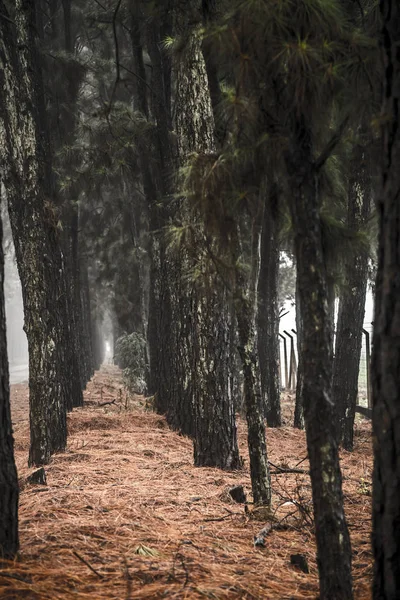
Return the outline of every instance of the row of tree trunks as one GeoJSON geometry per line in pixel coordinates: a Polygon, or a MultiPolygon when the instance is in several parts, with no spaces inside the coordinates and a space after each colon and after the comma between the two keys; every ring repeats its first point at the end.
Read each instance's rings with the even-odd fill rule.
{"type": "Polygon", "coordinates": [[[195,2],[190,7],[190,15],[181,13],[177,7],[173,12],[174,24],[168,19],[145,19],[145,8],[132,2],[131,11],[135,24],[131,32],[134,65],[137,73],[144,73],[142,45],[146,44],[152,63],[152,88],[154,93],[147,97],[147,88],[137,83],[134,90],[134,105],[148,118],[154,119],[156,126],[155,136],[151,138],[151,145],[156,149],[157,161],[151,161],[144,146],[141,162],[143,188],[148,200],[152,235],[151,253],[152,257],[148,338],[150,363],[149,384],[151,392],[155,394],[156,410],[167,415],[170,426],[194,438],[195,464],[236,468],[239,464],[232,396],[230,390],[228,353],[230,349],[227,342],[229,317],[226,294],[217,294],[212,282],[204,288],[198,288],[189,280],[200,254],[195,260],[182,249],[178,252],[169,246],[163,230],[170,226],[186,226],[189,208],[186,199],[174,200],[173,195],[181,184],[178,173],[192,151],[207,151],[213,146],[214,126],[203,54],[195,20],[187,25],[189,16],[199,20],[201,3],[195,2]],[[164,28],[172,27],[190,34],[184,60],[180,57],[174,72],[178,99],[175,109],[175,126],[178,144],[176,148],[171,142],[169,106],[171,64],[167,54],[162,51],[161,37],[172,33],[164,28]],[[199,119],[199,101],[205,118],[199,119]]]}
{"type": "MultiPolygon", "coordinates": [[[[208,235],[197,218],[193,232],[196,256],[179,257],[180,297],[177,304],[190,302],[188,314],[176,315],[182,331],[181,359],[186,350],[186,358],[181,375],[188,384],[187,404],[192,403],[188,408],[193,411],[194,460],[197,466],[215,466],[227,469],[237,469],[240,463],[237,442],[235,417],[229,379],[229,329],[230,319],[227,293],[223,291],[218,275],[213,269],[209,271],[206,282],[200,285],[191,280],[196,269],[201,270],[202,260],[207,260],[206,256],[202,256],[202,237],[208,235]]],[[[175,126],[178,143],[178,167],[185,167],[191,153],[208,153],[215,150],[215,125],[211,102],[206,66],[202,50],[202,40],[199,30],[202,18],[200,1],[193,0],[183,13],[178,6],[175,15],[175,33],[182,36],[190,32],[184,54],[178,57],[175,64],[176,84],[175,126]]],[[[180,206],[181,214],[176,216],[188,227],[190,210],[185,197],[180,206]]],[[[212,235],[208,242],[213,246],[212,235]]]]}

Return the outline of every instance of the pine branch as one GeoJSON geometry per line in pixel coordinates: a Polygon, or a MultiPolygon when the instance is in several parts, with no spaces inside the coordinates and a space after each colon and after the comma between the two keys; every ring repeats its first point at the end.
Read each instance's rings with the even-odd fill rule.
{"type": "Polygon", "coordinates": [[[15,25],[15,22],[6,15],[2,13],[0,13],[0,18],[4,19],[5,20],[13,25],[15,25]]]}

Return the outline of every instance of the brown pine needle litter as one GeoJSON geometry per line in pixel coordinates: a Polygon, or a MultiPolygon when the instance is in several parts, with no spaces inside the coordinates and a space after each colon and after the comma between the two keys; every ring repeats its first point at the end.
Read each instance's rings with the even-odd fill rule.
{"type": "MultiPolygon", "coordinates": [[[[22,488],[20,500],[20,555],[17,561],[0,564],[0,599],[94,600],[113,599],[248,599],[305,600],[319,597],[311,505],[311,488],[308,474],[283,472],[272,476],[274,492],[273,510],[268,514],[233,502],[227,493],[231,486],[243,484],[251,501],[244,422],[239,420],[239,445],[246,464],[242,471],[230,472],[192,466],[192,442],[170,430],[162,417],[147,410],[144,399],[127,397],[118,369],[108,366],[97,373],[85,392],[85,406],[69,415],[69,438],[67,451],[55,456],[46,468],[47,486],[22,484],[31,470],[27,468],[28,432],[27,385],[12,386],[12,406],[17,464],[22,488]],[[311,573],[306,574],[290,564],[292,554],[304,554],[311,573]],[[254,546],[254,539],[265,527],[265,548],[254,546]]],[[[372,457],[370,424],[361,420],[357,425],[354,453],[342,452],[345,506],[352,539],[355,598],[371,599],[370,503],[372,457]]],[[[298,468],[308,470],[304,433],[285,426],[278,430],[267,430],[270,461],[283,469],[298,468]]],[[[291,398],[285,397],[284,408],[287,424],[293,408],[291,398]]]]}

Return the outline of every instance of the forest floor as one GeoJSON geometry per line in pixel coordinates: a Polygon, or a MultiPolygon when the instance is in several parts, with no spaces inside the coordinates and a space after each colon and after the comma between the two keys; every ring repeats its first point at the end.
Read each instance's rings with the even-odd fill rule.
{"type": "MultiPolygon", "coordinates": [[[[12,385],[12,408],[17,466],[22,489],[20,499],[20,557],[12,563],[0,565],[0,597],[4,600],[22,598],[46,600],[73,599],[77,600],[182,598],[299,600],[318,598],[318,587],[313,528],[310,515],[311,493],[308,473],[276,474],[272,476],[274,496],[273,516],[233,502],[227,491],[232,486],[242,484],[250,495],[245,425],[241,419],[238,424],[240,451],[246,462],[242,471],[226,472],[211,468],[195,468],[192,463],[192,442],[167,428],[165,419],[148,410],[143,399],[126,397],[119,370],[106,365],[87,386],[84,408],[74,410],[69,417],[68,451],[55,455],[46,469],[47,485],[27,485],[28,422],[28,390],[25,384],[12,385]],[[275,523],[285,524],[290,528],[273,530],[265,537],[265,548],[254,547],[254,536],[273,519],[275,523]],[[291,554],[305,554],[311,573],[306,574],[290,564],[291,554]]],[[[363,420],[357,424],[354,453],[343,452],[341,458],[344,480],[345,507],[352,539],[355,597],[360,600],[369,599],[372,564],[370,545],[371,476],[372,460],[370,424],[363,420]]],[[[283,468],[308,469],[304,433],[287,426],[267,431],[270,462],[283,468]]],[[[284,404],[285,421],[289,424],[293,410],[292,398],[286,397],[284,404]]]]}

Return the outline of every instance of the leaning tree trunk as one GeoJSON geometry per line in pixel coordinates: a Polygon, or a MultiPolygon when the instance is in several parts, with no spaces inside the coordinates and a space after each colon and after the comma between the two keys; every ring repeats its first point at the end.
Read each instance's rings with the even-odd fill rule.
{"type": "MultiPolygon", "coordinates": [[[[337,326],[333,375],[333,397],[337,412],[338,432],[339,443],[347,450],[353,450],[353,441],[355,410],[358,394],[359,363],[360,364],[367,283],[368,279],[368,254],[362,250],[356,258],[352,257],[345,266],[345,286],[340,298],[337,326]]],[[[370,188],[372,184],[369,172],[371,166],[366,163],[365,152],[360,146],[356,151],[352,167],[352,175],[349,184],[348,211],[348,226],[355,232],[365,223],[370,214],[371,197],[370,188]]]]}
{"type": "Polygon", "coordinates": [[[303,398],[308,452],[312,487],[321,600],[348,600],[352,598],[351,553],[350,540],[343,508],[342,482],[336,438],[334,406],[331,399],[332,364],[329,316],[327,310],[327,291],[326,272],[323,251],[317,189],[317,178],[312,161],[310,143],[303,129],[286,156],[290,188],[290,208],[293,225],[298,276],[298,288],[302,312],[303,328],[301,339],[301,352],[303,360],[303,398]]]}
{"type": "MultiPolygon", "coordinates": [[[[4,258],[2,242],[3,236],[1,218],[0,220],[0,558],[13,559],[17,553],[19,545],[18,534],[18,503],[19,489],[14,454],[12,428],[10,409],[9,373],[7,350],[4,290],[4,258]]],[[[4,59],[0,48],[0,62],[4,59]]],[[[0,119],[0,127],[3,132],[3,124],[0,119]]],[[[0,160],[3,162],[3,155],[0,160]]]]}
{"type": "MultiPolygon", "coordinates": [[[[73,404],[73,391],[69,367],[66,360],[66,349],[70,343],[67,324],[66,290],[56,209],[52,201],[53,189],[50,155],[44,120],[43,88],[36,44],[35,6],[31,0],[17,0],[14,28],[7,19],[1,18],[2,37],[0,70],[5,92],[0,96],[1,110],[4,120],[4,150],[6,165],[4,180],[24,301],[25,329],[28,338],[31,442],[29,457],[29,464],[46,464],[53,452],[64,449],[66,444],[66,408],[73,404]]],[[[7,15],[5,6],[1,6],[1,13],[7,15]]]]}
{"type": "Polygon", "coordinates": [[[265,207],[261,240],[261,256],[258,286],[257,329],[258,343],[258,350],[263,397],[266,398],[265,414],[268,426],[278,428],[281,424],[281,415],[279,369],[279,324],[278,291],[279,254],[277,218],[276,219],[277,205],[276,190],[274,185],[270,190],[270,196],[265,207]]]}
{"type": "Polygon", "coordinates": [[[400,386],[400,172],[400,131],[399,127],[400,101],[400,6],[396,0],[381,0],[381,7],[383,22],[383,49],[385,72],[382,119],[383,127],[383,167],[382,188],[377,202],[380,221],[379,252],[376,296],[372,369],[374,454],[373,493],[373,547],[374,559],[373,600],[395,600],[399,599],[400,581],[400,406],[399,400],[400,386]]]}
{"type": "MultiPolygon", "coordinates": [[[[213,268],[209,269],[200,285],[190,280],[191,273],[204,261],[210,261],[204,249],[203,237],[207,236],[211,245],[215,242],[210,234],[204,230],[196,211],[191,211],[187,199],[182,199],[178,217],[187,227],[191,213],[196,221],[193,243],[196,255],[179,256],[178,282],[179,295],[176,306],[183,306],[183,312],[176,315],[180,343],[180,360],[184,359],[181,375],[189,388],[183,392],[191,391],[194,420],[194,461],[197,466],[214,466],[226,469],[238,469],[240,462],[237,441],[235,417],[229,379],[229,330],[230,320],[227,294],[213,268]]],[[[190,155],[195,152],[206,153],[214,151],[214,121],[200,34],[197,26],[193,26],[190,17],[199,18],[200,1],[193,0],[181,15],[177,13],[177,30],[181,33],[192,27],[185,51],[176,63],[176,104],[175,111],[179,166],[185,166],[190,155]]]]}

